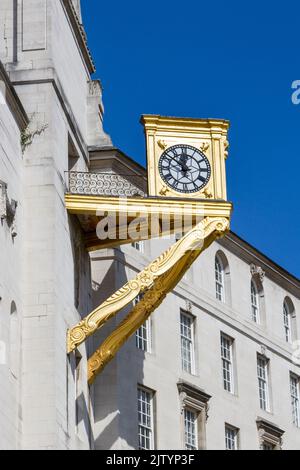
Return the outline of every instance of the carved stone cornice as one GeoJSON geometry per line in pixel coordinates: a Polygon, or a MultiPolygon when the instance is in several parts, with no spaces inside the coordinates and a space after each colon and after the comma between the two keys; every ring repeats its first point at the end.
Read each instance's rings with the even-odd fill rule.
{"type": "Polygon", "coordinates": [[[260,442],[261,447],[264,443],[268,443],[278,450],[280,450],[282,446],[282,437],[285,431],[280,428],[276,425],[262,418],[257,418],[256,422],[258,430],[260,442]]]}
{"type": "Polygon", "coordinates": [[[62,3],[67,13],[76,38],[78,44],[82,53],[84,59],[90,73],[93,74],[96,70],[91,53],[88,47],[86,34],[83,26],[81,23],[72,0],[61,0],[62,3]]]}
{"type": "Polygon", "coordinates": [[[13,199],[9,200],[7,192],[7,185],[4,181],[0,181],[0,219],[3,220],[5,219],[9,228],[11,232],[11,235],[14,239],[17,235],[16,221],[15,219],[18,202],[13,199]]]}
{"type": "Polygon", "coordinates": [[[212,397],[201,389],[192,384],[190,384],[182,380],[180,380],[177,384],[179,394],[181,403],[181,411],[183,412],[185,407],[190,407],[196,410],[201,411],[205,410],[206,420],[208,419],[209,401],[212,397]]]}
{"type": "Polygon", "coordinates": [[[259,279],[261,283],[263,283],[265,276],[265,272],[261,267],[256,265],[253,262],[250,266],[250,270],[251,274],[253,277],[257,277],[259,279]]]}

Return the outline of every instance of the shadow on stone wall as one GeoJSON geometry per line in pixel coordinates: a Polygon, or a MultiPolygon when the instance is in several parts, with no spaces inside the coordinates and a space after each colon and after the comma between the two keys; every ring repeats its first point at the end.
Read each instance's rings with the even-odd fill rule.
{"type": "MultiPolygon", "coordinates": [[[[100,450],[138,448],[138,441],[137,388],[138,384],[143,383],[143,372],[145,353],[137,349],[134,334],[123,346],[118,354],[106,367],[97,378],[92,388],[94,407],[94,427],[95,449],[100,450]],[[131,412],[136,409],[136,414],[131,412]]],[[[99,305],[109,296],[122,286],[129,280],[126,271],[124,254],[118,251],[118,260],[112,263],[103,280],[94,290],[93,301],[94,308],[99,305]]],[[[116,327],[129,312],[133,305],[129,305],[108,322],[94,337],[94,351],[98,348],[103,341],[116,327]]],[[[129,277],[134,278],[134,272],[129,277]]],[[[93,279],[94,284],[97,279],[93,279]]]]}

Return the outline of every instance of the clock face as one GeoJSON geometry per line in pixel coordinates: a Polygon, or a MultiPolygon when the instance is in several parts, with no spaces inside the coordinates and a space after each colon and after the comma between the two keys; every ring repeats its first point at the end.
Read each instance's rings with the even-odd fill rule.
{"type": "Polygon", "coordinates": [[[167,149],[160,158],[159,163],[159,169],[160,175],[164,182],[175,191],[183,193],[192,193],[199,192],[203,187],[207,185],[211,175],[211,169],[210,164],[206,156],[198,149],[188,145],[176,145],[167,149]]]}

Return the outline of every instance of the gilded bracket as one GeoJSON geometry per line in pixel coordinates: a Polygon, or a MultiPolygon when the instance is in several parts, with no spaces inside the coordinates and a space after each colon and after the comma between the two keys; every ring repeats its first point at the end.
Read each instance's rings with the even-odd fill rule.
{"type": "Polygon", "coordinates": [[[90,336],[107,322],[112,317],[137,297],[141,293],[152,286],[155,280],[167,272],[174,266],[189,252],[193,250],[200,251],[204,241],[211,233],[215,233],[215,238],[220,234],[224,233],[229,227],[229,220],[225,218],[206,217],[198,224],[177,242],[151,263],[132,280],[128,282],[121,288],[84,319],[68,331],[67,338],[67,349],[68,353],[72,352],[90,336]]]}
{"type": "MultiPolygon", "coordinates": [[[[88,376],[89,384],[93,383],[96,377],[113,358],[120,348],[127,340],[146,320],[151,314],[163,301],[166,296],[177,284],[191,265],[206,248],[217,238],[224,235],[229,228],[229,220],[224,218],[205,218],[195,227],[191,230],[157,260],[153,262],[151,266],[159,260],[158,264],[161,268],[156,270],[156,276],[152,280],[152,284],[151,288],[147,290],[145,294],[126,317],[107,339],[102,344],[98,350],[92,355],[88,362],[88,376]],[[164,259],[164,269],[161,265],[164,259]]],[[[146,289],[137,275],[135,282],[139,282],[140,286],[140,292],[146,289]]],[[[133,298],[137,295],[135,289],[133,298]]]]}

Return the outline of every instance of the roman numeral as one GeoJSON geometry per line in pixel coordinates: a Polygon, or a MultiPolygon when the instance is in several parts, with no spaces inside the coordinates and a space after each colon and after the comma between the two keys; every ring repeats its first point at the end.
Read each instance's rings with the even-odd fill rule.
{"type": "Polygon", "coordinates": [[[176,149],[172,149],[169,151],[173,153],[172,154],[171,156],[169,152],[167,155],[170,156],[168,157],[172,159],[177,157],[178,155],[176,149]]]}
{"type": "Polygon", "coordinates": [[[199,175],[196,181],[195,182],[199,180],[202,182],[205,182],[206,180],[206,178],[203,178],[203,177],[199,175]]]}

